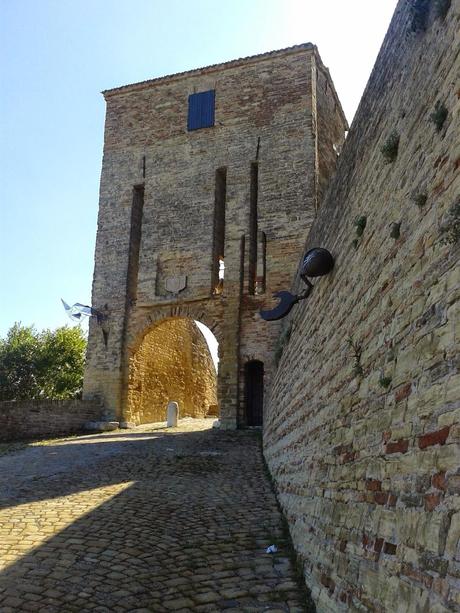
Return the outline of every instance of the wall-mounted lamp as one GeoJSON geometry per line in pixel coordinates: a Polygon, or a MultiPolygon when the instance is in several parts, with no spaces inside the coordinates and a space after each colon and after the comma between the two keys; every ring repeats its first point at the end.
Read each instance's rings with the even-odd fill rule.
{"type": "Polygon", "coordinates": [[[300,275],[301,279],[306,283],[307,287],[303,292],[297,295],[293,295],[288,291],[280,291],[273,294],[273,298],[279,298],[280,302],[274,309],[268,310],[260,310],[260,314],[263,319],[267,321],[273,321],[278,320],[288,315],[294,305],[298,302],[308,297],[313,287],[308,277],[314,277],[323,276],[331,272],[334,265],[334,261],[333,257],[329,251],[323,248],[313,248],[306,253],[301,266],[300,275]]]}

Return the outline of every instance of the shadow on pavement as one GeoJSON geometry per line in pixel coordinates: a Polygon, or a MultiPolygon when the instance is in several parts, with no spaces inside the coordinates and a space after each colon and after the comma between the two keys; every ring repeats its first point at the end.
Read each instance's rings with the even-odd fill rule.
{"type": "Polygon", "coordinates": [[[122,435],[122,442],[100,437],[105,442],[68,442],[64,445],[32,448],[55,454],[50,465],[44,462],[42,473],[61,467],[61,471],[30,480],[26,478],[8,492],[2,487],[2,505],[7,511],[13,530],[6,541],[10,563],[0,575],[0,609],[17,611],[40,610],[52,612],[97,610],[102,611],[218,611],[233,608],[302,611],[304,595],[298,586],[288,555],[289,546],[273,492],[264,472],[259,442],[252,433],[209,431],[164,434],[141,441],[131,433],[122,435]],[[66,527],[43,539],[44,528],[67,521],[66,527]],[[273,557],[265,553],[265,548],[275,541],[281,552],[273,557]],[[79,465],[79,457],[89,454],[92,461],[79,465]],[[11,542],[16,537],[18,550],[11,542]]]}

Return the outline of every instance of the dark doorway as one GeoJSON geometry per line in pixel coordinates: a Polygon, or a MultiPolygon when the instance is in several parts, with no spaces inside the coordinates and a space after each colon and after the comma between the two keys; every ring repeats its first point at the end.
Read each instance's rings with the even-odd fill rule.
{"type": "Polygon", "coordinates": [[[245,389],[246,411],[246,426],[262,426],[263,420],[263,383],[264,371],[263,362],[256,360],[245,363],[245,389]]]}

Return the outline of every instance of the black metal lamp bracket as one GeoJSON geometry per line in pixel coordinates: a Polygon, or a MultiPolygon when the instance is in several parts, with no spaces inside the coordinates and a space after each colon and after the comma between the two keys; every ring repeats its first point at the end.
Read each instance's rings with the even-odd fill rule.
{"type": "Polygon", "coordinates": [[[310,280],[306,278],[303,278],[303,280],[307,285],[307,287],[299,294],[295,295],[296,301],[295,299],[295,303],[299,302],[307,298],[310,294],[314,287],[310,280]]]}
{"type": "Polygon", "coordinates": [[[260,314],[263,319],[267,321],[275,321],[287,316],[295,304],[309,296],[314,286],[308,278],[308,276],[324,276],[333,270],[334,260],[330,252],[322,248],[315,248],[308,251],[304,256],[301,268],[300,276],[307,286],[304,291],[299,294],[295,295],[287,291],[280,291],[273,294],[273,298],[278,298],[280,301],[274,309],[268,310],[260,310],[260,314]]]}

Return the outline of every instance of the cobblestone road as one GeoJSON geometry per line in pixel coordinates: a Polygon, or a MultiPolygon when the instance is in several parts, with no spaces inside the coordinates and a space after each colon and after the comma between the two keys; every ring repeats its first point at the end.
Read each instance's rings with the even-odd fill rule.
{"type": "Polygon", "coordinates": [[[304,611],[306,598],[296,580],[275,499],[264,471],[257,436],[249,432],[222,432],[210,429],[210,420],[184,420],[178,429],[162,429],[146,426],[127,431],[65,439],[31,447],[0,457],[0,609],[2,613],[22,611],[63,612],[100,611],[271,611],[304,611]],[[272,542],[278,545],[279,553],[273,556],[264,552],[272,542]]]}

